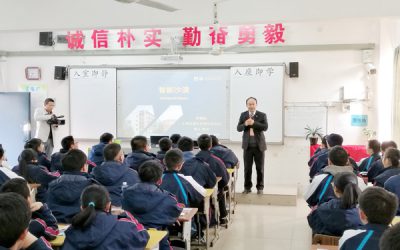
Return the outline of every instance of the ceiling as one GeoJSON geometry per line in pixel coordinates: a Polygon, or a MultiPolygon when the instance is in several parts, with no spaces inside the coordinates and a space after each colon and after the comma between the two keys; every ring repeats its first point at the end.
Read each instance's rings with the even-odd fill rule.
{"type": "MultiPolygon", "coordinates": [[[[213,0],[158,0],[161,2],[181,9],[175,12],[167,12],[132,3],[131,4],[121,3],[114,0],[18,0],[0,0],[0,31],[27,30],[47,30],[85,28],[145,27],[154,27],[177,26],[194,24],[199,25],[208,25],[212,23],[213,17],[213,0]]],[[[220,23],[229,24],[261,23],[271,21],[282,21],[286,22],[297,21],[307,21],[358,18],[365,18],[391,16],[400,16],[400,1],[396,0],[338,0],[334,1],[306,0],[229,0],[219,4],[219,15],[220,23]]]]}

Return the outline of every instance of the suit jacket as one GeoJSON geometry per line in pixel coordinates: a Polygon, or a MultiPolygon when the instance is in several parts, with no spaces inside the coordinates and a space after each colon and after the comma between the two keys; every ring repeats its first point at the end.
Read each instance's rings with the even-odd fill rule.
{"type": "Polygon", "coordinates": [[[265,113],[258,111],[257,110],[254,116],[253,115],[254,123],[252,126],[247,126],[246,127],[245,122],[249,117],[249,111],[244,111],[246,112],[241,113],[239,121],[237,126],[237,130],[238,132],[242,132],[243,130],[242,143],[242,147],[245,151],[248,147],[250,137],[250,133],[249,132],[250,128],[253,128],[254,134],[258,147],[260,151],[265,151],[267,147],[266,148],[266,143],[264,133],[263,131],[267,131],[268,127],[267,117],[265,113]]]}
{"type": "MultiPolygon", "coordinates": [[[[38,138],[45,142],[49,139],[48,138],[50,131],[50,126],[51,125],[47,124],[47,120],[49,120],[51,118],[52,114],[48,114],[46,110],[42,107],[36,109],[34,115],[34,119],[36,122],[36,129],[35,138],[38,138]]],[[[54,129],[55,127],[53,126],[53,133],[54,131],[54,129]]],[[[54,137],[54,132],[52,136],[54,137]]]]}

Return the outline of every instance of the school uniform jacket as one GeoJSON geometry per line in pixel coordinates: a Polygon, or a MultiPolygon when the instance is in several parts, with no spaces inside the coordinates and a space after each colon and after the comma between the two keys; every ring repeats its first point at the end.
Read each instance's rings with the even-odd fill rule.
{"type": "MultiPolygon", "coordinates": [[[[391,177],[384,183],[384,188],[389,191],[393,193],[400,199],[400,175],[396,175],[391,177]]],[[[399,207],[397,210],[397,215],[400,215],[400,204],[399,207]]]]}
{"type": "Polygon", "coordinates": [[[125,158],[124,163],[127,166],[137,171],[142,163],[149,160],[153,160],[157,159],[155,154],[141,150],[134,150],[125,158]]]}
{"type": "Polygon", "coordinates": [[[43,237],[40,237],[33,243],[28,247],[24,249],[26,250],[52,250],[51,244],[43,237]]]}
{"type": "Polygon", "coordinates": [[[17,175],[18,174],[5,167],[0,166],[0,186],[2,185],[7,181],[13,178],[22,178],[21,176],[17,175]]]}
{"type": "Polygon", "coordinates": [[[210,149],[211,153],[212,153],[222,160],[227,168],[233,168],[237,165],[239,161],[238,159],[232,150],[223,145],[219,144],[210,149]]]}
{"type": "Polygon", "coordinates": [[[340,250],[352,250],[356,249],[371,250],[375,250],[379,249],[379,242],[381,237],[385,230],[389,228],[387,225],[373,224],[365,224],[361,229],[351,230],[346,230],[342,236],[339,241],[339,246],[340,250]]]}
{"type": "Polygon", "coordinates": [[[163,163],[164,158],[166,153],[167,153],[167,151],[163,151],[161,150],[157,152],[156,157],[159,161],[163,163]]]}
{"type": "Polygon", "coordinates": [[[186,159],[180,171],[183,175],[190,176],[192,176],[195,181],[205,188],[214,188],[217,182],[217,180],[216,176],[210,167],[209,164],[196,157],[191,158],[187,160],[186,159]]]}
{"type": "Polygon", "coordinates": [[[94,163],[97,165],[95,166],[99,166],[104,162],[104,158],[103,151],[104,149],[107,144],[102,142],[98,144],[93,146],[88,155],[88,159],[94,163]]]}
{"type": "Polygon", "coordinates": [[[216,176],[217,177],[222,177],[222,178],[218,183],[218,189],[220,190],[228,184],[229,179],[229,175],[225,166],[221,159],[220,159],[214,155],[209,151],[203,150],[202,150],[196,154],[196,157],[203,161],[208,163],[210,167],[216,176]]]}
{"type": "Polygon", "coordinates": [[[188,181],[175,171],[165,171],[162,178],[162,183],[159,187],[175,195],[179,203],[183,203],[187,207],[199,207],[203,200],[204,196],[195,189],[188,181]]]}
{"type": "Polygon", "coordinates": [[[318,208],[308,215],[307,219],[310,226],[314,234],[320,234],[336,236],[342,236],[343,232],[348,229],[357,229],[363,225],[359,217],[359,213],[358,208],[354,207],[349,209],[344,209],[340,208],[341,203],[340,199],[335,198],[329,201],[318,206],[318,208]]]}
{"type": "Polygon", "coordinates": [[[32,212],[32,217],[29,226],[29,232],[38,238],[42,237],[42,236],[46,238],[46,240],[51,240],[55,239],[59,232],[58,229],[57,220],[48,207],[46,203],[43,203],[43,205],[39,210],[32,212]]]}
{"type": "Polygon", "coordinates": [[[69,150],[61,149],[60,150],[60,151],[53,154],[52,153],[51,160],[51,171],[58,171],[62,174],[64,170],[63,166],[62,165],[62,159],[64,156],[68,151],[69,150]]]}
{"type": "Polygon", "coordinates": [[[108,214],[104,212],[97,212],[94,220],[87,228],[82,229],[71,226],[65,231],[66,239],[62,250],[69,250],[91,249],[96,250],[126,250],[124,249],[140,250],[144,249],[149,239],[149,235],[146,229],[128,212],[119,216],[108,214]]]}
{"type": "Polygon", "coordinates": [[[380,160],[379,160],[372,163],[370,168],[369,168],[367,176],[368,176],[368,181],[373,183],[375,181],[375,177],[377,177],[384,169],[383,162],[380,160]]]}
{"type": "Polygon", "coordinates": [[[384,187],[384,183],[391,177],[400,174],[400,167],[386,167],[388,168],[384,168],[381,173],[377,176],[376,175],[374,184],[375,186],[384,187]]]}
{"type": "Polygon", "coordinates": [[[119,207],[121,206],[122,192],[122,186],[123,182],[126,182],[128,186],[131,186],[141,181],[140,180],[136,171],[118,162],[114,161],[105,161],[102,165],[98,166],[93,170],[92,174],[95,179],[101,184],[106,187],[110,195],[112,205],[119,207]]]}
{"type": "Polygon", "coordinates": [[[309,174],[310,178],[314,178],[320,171],[328,165],[328,150],[322,152],[317,156],[316,156],[314,161],[310,168],[309,174]]]}
{"type": "Polygon", "coordinates": [[[38,164],[42,166],[45,166],[49,172],[50,170],[51,172],[51,162],[47,156],[45,152],[39,152],[38,155],[38,164]]]}
{"type": "Polygon", "coordinates": [[[381,156],[378,154],[374,154],[364,159],[360,164],[358,170],[361,172],[368,172],[372,166],[375,161],[381,160],[381,156]]]}
{"type": "Polygon", "coordinates": [[[91,178],[88,174],[80,172],[65,172],[62,176],[49,184],[47,195],[48,198],[47,203],[56,218],[58,222],[65,223],[70,223],[72,217],[80,211],[80,197],[83,189],[92,184],[98,184],[98,182],[91,178]]]}
{"type": "Polygon", "coordinates": [[[315,152],[313,156],[312,156],[308,162],[308,166],[311,167],[316,160],[317,160],[320,155],[325,153],[329,151],[328,150],[327,148],[318,148],[315,152]]]}

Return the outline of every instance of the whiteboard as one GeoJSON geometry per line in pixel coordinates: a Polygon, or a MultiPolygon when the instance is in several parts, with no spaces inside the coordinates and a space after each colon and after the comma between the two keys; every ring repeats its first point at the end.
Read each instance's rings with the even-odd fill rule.
{"type": "Polygon", "coordinates": [[[98,139],[102,133],[107,132],[114,134],[116,134],[116,68],[71,68],[69,72],[70,80],[70,134],[77,138],[94,139],[98,139]]]}
{"type": "Polygon", "coordinates": [[[237,132],[237,126],[239,119],[241,113],[247,110],[245,101],[249,97],[255,97],[258,101],[257,106],[257,110],[266,113],[268,122],[268,129],[265,134],[267,143],[283,143],[283,87],[284,65],[279,66],[262,66],[240,67],[231,67],[230,94],[230,140],[238,142],[242,140],[242,132],[237,132]]]}
{"type": "Polygon", "coordinates": [[[307,106],[286,106],[285,109],[285,136],[297,137],[301,137],[305,136],[305,128],[308,124],[311,128],[322,127],[322,134],[326,134],[327,128],[327,107],[307,106]]]}

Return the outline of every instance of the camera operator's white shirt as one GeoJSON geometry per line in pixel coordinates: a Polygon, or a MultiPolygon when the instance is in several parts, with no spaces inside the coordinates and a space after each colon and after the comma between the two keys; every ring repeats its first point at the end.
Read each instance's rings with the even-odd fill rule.
{"type": "MultiPolygon", "coordinates": [[[[50,114],[42,107],[36,109],[34,115],[34,119],[36,122],[36,127],[35,138],[38,138],[42,140],[44,142],[42,143],[47,142],[50,131],[50,126],[47,122],[47,120],[49,120],[51,118],[52,114],[50,114]]],[[[53,134],[54,132],[54,126],[53,128],[53,134]]]]}

